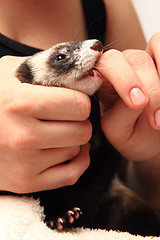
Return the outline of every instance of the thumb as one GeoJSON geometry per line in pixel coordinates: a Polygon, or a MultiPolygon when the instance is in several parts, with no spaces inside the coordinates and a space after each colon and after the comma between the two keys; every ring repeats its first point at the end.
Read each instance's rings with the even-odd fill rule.
{"type": "Polygon", "coordinates": [[[102,107],[102,111],[105,111],[111,108],[111,107],[115,102],[119,96],[118,95],[111,83],[105,78],[103,78],[103,82],[99,90],[98,89],[98,94],[102,107]]]}
{"type": "Polygon", "coordinates": [[[102,128],[106,137],[115,148],[121,152],[123,152],[124,145],[128,142],[135,129],[135,126],[139,117],[143,110],[135,110],[131,109],[119,98],[112,107],[112,108],[103,114],[101,122],[102,128]]]}
{"type": "Polygon", "coordinates": [[[5,84],[6,80],[5,82],[4,79],[7,79],[7,83],[6,84],[8,85],[10,81],[11,85],[14,78],[14,84],[16,83],[20,83],[20,82],[16,77],[16,70],[19,66],[19,65],[25,61],[28,57],[21,57],[9,56],[5,56],[1,58],[0,59],[0,83],[5,84]]]}

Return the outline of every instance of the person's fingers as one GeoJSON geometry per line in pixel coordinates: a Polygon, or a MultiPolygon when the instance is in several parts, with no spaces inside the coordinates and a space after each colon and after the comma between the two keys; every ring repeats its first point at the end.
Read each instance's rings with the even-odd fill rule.
{"type": "Polygon", "coordinates": [[[123,148],[131,136],[134,130],[136,122],[139,116],[143,110],[134,110],[130,108],[120,99],[112,106],[113,107],[109,110],[103,115],[101,123],[102,123],[102,128],[108,140],[117,148],[123,148]]]}
{"type": "Polygon", "coordinates": [[[34,117],[38,119],[47,120],[61,120],[82,121],[88,118],[91,110],[91,105],[90,98],[86,95],[81,92],[63,88],[53,87],[47,87],[29,84],[27,83],[21,83],[16,76],[16,70],[18,67],[26,58],[18,57],[13,57],[7,56],[0,59],[0,74],[1,72],[0,85],[1,83],[1,79],[8,79],[2,82],[4,89],[6,81],[6,92],[11,88],[12,95],[10,100],[10,104],[12,104],[13,111],[20,111],[20,112],[26,108],[26,111],[30,113],[34,117]],[[8,66],[10,70],[8,73],[8,66]],[[12,88],[14,83],[14,89],[12,88]],[[17,97],[19,93],[19,98],[17,97]]]}
{"type": "Polygon", "coordinates": [[[34,191],[39,191],[58,188],[63,186],[72,185],[76,183],[76,182],[88,167],[90,163],[89,148],[89,144],[85,144],[87,145],[81,146],[81,150],[78,155],[77,157],[65,164],[60,164],[56,166],[52,167],[51,167],[40,173],[36,180],[36,182],[32,185],[34,189],[34,191]]]}
{"type": "Polygon", "coordinates": [[[57,121],[42,121],[37,124],[37,128],[34,129],[36,137],[36,147],[40,149],[56,148],[69,147],[86,144],[90,139],[92,135],[92,126],[88,119],[87,121],[79,122],[70,122],[61,121],[63,122],[57,121]]]}
{"type": "Polygon", "coordinates": [[[57,165],[65,162],[72,159],[79,154],[80,148],[80,146],[74,146],[76,147],[58,148],[52,149],[38,150],[34,155],[34,166],[32,162],[33,170],[33,171],[37,173],[40,172],[44,171],[44,170],[57,165]]]}
{"type": "Polygon", "coordinates": [[[81,121],[86,120],[89,116],[91,108],[91,105],[90,100],[88,96],[80,92],[69,89],[55,87],[33,86],[26,86],[30,89],[27,90],[30,91],[30,95],[29,95],[32,100],[34,104],[32,105],[30,109],[30,113],[36,118],[43,120],[60,120],[81,121]]]}
{"type": "Polygon", "coordinates": [[[0,174],[0,179],[3,184],[3,188],[0,189],[2,190],[9,189],[9,191],[22,194],[27,193],[46,190],[53,189],[61,187],[68,185],[73,185],[79,178],[88,167],[90,163],[89,149],[90,147],[88,143],[83,146],[81,146],[79,153],[76,157],[71,160],[64,163],[57,163],[57,165],[48,165],[48,168],[46,168],[41,171],[36,173],[31,171],[27,171],[33,166],[34,169],[35,164],[29,165],[31,164],[26,163],[26,169],[22,169],[24,170],[22,171],[19,170],[20,163],[19,162],[15,169],[11,169],[11,173],[7,178],[7,179],[3,177],[3,174],[0,174]],[[13,176],[17,176],[14,179],[13,176]],[[15,174],[18,173],[18,175],[15,174]]]}
{"type": "Polygon", "coordinates": [[[129,107],[133,109],[141,109],[147,105],[148,101],[148,97],[146,91],[137,74],[136,73],[125,58],[122,53],[116,50],[109,50],[102,55],[98,64],[98,68],[99,70],[106,79],[106,81],[108,80],[113,86],[116,91],[121,98],[127,105],[129,107]]]}
{"type": "Polygon", "coordinates": [[[160,44],[160,33],[155,33],[157,34],[154,34],[148,43],[146,49],[147,53],[151,56],[155,64],[158,71],[160,77],[160,66],[159,62],[160,50],[159,46],[160,44]]]}
{"type": "Polygon", "coordinates": [[[146,107],[145,109],[149,120],[152,127],[158,129],[160,129],[160,80],[156,70],[155,65],[152,59],[149,55],[149,54],[143,51],[134,50],[131,51],[126,51],[123,53],[131,66],[134,69],[146,90],[149,98],[149,103],[146,107]]]}
{"type": "Polygon", "coordinates": [[[149,123],[146,115],[143,110],[135,110],[128,108],[124,102],[120,98],[109,111],[105,113],[102,119],[102,128],[107,138],[111,143],[122,155],[124,157],[129,160],[134,161],[142,161],[147,159],[151,159],[154,155],[158,155],[159,151],[159,136],[158,132],[151,127],[149,123]]]}

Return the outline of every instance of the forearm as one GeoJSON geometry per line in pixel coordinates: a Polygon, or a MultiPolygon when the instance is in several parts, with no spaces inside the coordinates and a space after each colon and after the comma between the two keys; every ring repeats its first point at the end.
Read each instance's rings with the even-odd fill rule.
{"type": "Polygon", "coordinates": [[[125,181],[128,187],[132,189],[143,197],[151,204],[155,207],[159,209],[160,209],[160,173],[160,162],[157,157],[157,159],[152,159],[148,161],[138,162],[134,162],[130,161],[125,164],[127,164],[125,176],[125,181]]]}

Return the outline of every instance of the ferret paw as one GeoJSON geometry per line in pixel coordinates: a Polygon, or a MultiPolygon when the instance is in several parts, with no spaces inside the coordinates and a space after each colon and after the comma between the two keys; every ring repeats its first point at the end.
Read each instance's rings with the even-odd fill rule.
{"type": "Polygon", "coordinates": [[[60,217],[56,219],[53,220],[53,219],[46,220],[46,223],[48,227],[52,229],[56,229],[60,231],[64,229],[71,228],[74,222],[79,219],[82,214],[81,210],[79,209],[81,208],[75,207],[71,210],[68,210],[66,214],[62,217],[60,217]]]}

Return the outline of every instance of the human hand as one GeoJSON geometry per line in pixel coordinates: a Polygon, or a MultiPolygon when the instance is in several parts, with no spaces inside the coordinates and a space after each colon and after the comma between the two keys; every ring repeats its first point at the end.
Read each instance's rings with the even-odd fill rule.
{"type": "Polygon", "coordinates": [[[160,81],[159,77],[160,71],[160,61],[158,57],[160,54],[159,46],[160,40],[160,35],[158,34],[153,37],[147,46],[147,51],[133,50],[128,50],[121,53],[121,52],[115,50],[111,50],[103,54],[103,55],[99,63],[99,69],[105,78],[100,93],[100,98],[104,106],[104,112],[102,118],[102,128],[107,138],[120,153],[127,159],[132,161],[147,162],[150,169],[160,167],[159,158],[160,160],[160,81]],[[109,85],[111,90],[106,91],[106,87],[104,87],[109,85]]]}
{"type": "Polygon", "coordinates": [[[25,193],[44,190],[57,188],[62,186],[74,184],[80,176],[87,168],[90,162],[89,153],[89,146],[88,142],[91,137],[92,129],[91,125],[88,119],[90,112],[90,101],[89,97],[82,93],[67,89],[49,87],[37,86],[21,83],[14,75],[16,69],[24,60],[24,58],[12,57],[5,57],[0,59],[0,137],[0,189],[20,193],[25,193]],[[72,160],[63,165],[67,160],[72,160]]]}

